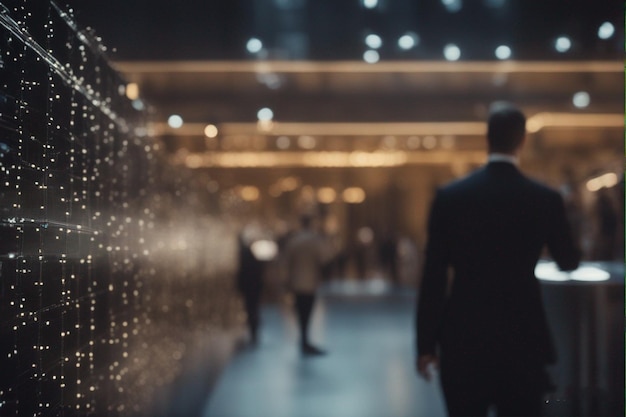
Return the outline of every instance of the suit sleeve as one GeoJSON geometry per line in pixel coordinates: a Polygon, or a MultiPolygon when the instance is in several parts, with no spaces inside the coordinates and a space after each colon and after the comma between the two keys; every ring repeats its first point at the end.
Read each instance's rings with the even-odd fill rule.
{"type": "Polygon", "coordinates": [[[441,192],[437,192],[431,208],[428,223],[428,239],[426,249],[426,256],[421,284],[419,290],[416,323],[417,347],[418,355],[435,354],[441,327],[447,284],[447,269],[449,264],[447,223],[444,208],[442,204],[441,192]]]}
{"type": "Polygon", "coordinates": [[[563,199],[560,194],[555,192],[553,196],[552,205],[552,211],[553,215],[551,220],[548,224],[549,228],[547,239],[547,245],[551,255],[561,270],[569,271],[577,268],[581,258],[581,252],[576,241],[574,241],[569,222],[566,213],[563,199]]]}

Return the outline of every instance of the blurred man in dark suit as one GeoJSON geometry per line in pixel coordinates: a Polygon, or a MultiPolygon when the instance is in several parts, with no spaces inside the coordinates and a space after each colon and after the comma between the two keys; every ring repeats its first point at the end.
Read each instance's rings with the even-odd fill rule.
{"type": "Polygon", "coordinates": [[[250,344],[254,346],[258,344],[258,333],[260,322],[260,308],[263,288],[264,262],[257,258],[252,249],[252,239],[246,235],[246,231],[244,228],[238,236],[238,268],[236,276],[236,282],[237,288],[241,295],[243,300],[243,305],[246,313],[250,344]]]}
{"type": "Polygon", "coordinates": [[[540,416],[541,400],[550,383],[544,367],[556,359],[543,306],[539,282],[534,275],[534,269],[545,246],[561,269],[570,270],[577,268],[581,255],[571,236],[562,197],[556,192],[524,176],[518,169],[518,157],[525,138],[525,115],[509,104],[502,104],[492,109],[488,122],[487,140],[489,151],[488,164],[473,173],[438,190],[433,202],[429,219],[426,258],[417,309],[417,368],[420,375],[429,380],[433,367],[440,367],[442,387],[450,416],[486,416],[490,407],[495,405],[499,416],[540,416]]]}

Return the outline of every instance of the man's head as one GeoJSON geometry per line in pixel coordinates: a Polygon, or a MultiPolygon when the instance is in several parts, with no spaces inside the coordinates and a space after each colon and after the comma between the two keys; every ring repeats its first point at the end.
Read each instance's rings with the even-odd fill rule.
{"type": "Polygon", "coordinates": [[[496,103],[491,107],[488,121],[487,140],[490,153],[498,153],[513,154],[519,149],[523,142],[525,137],[526,131],[525,127],[526,123],[526,119],[523,113],[517,108],[511,104],[507,103],[496,103]]]}

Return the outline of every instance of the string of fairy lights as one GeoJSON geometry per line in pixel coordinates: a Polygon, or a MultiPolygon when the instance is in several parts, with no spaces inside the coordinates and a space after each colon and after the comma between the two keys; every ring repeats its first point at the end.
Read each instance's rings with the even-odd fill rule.
{"type": "Polygon", "coordinates": [[[93,415],[124,409],[116,396],[123,388],[129,355],[130,339],[141,332],[140,289],[146,276],[138,266],[147,253],[141,246],[142,234],[152,226],[150,209],[145,203],[156,146],[135,134],[144,123],[145,113],[134,109],[125,94],[125,82],[110,68],[105,55],[106,49],[94,35],[78,29],[70,12],[52,1],[42,8],[40,2],[21,0],[7,5],[0,3],[0,80],[0,177],[1,291],[0,352],[3,364],[0,379],[0,415],[62,416],[93,415]]]}

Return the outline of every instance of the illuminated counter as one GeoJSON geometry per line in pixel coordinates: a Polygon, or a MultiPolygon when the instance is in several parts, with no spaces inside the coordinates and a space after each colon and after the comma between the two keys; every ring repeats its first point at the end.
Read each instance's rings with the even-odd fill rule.
{"type": "Polygon", "coordinates": [[[624,401],[624,262],[583,262],[575,272],[560,272],[554,263],[542,261],[536,267],[535,274],[541,283],[545,307],[557,351],[557,363],[549,369],[557,389],[546,405],[546,416],[566,415],[623,416],[624,401]]]}
{"type": "Polygon", "coordinates": [[[624,284],[624,265],[619,263],[601,262],[583,262],[577,270],[569,272],[560,271],[554,262],[540,261],[535,268],[535,274],[537,278],[543,282],[573,284],[578,283],[582,284],[589,283],[624,284]]]}

